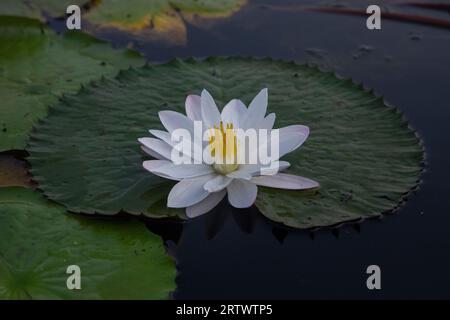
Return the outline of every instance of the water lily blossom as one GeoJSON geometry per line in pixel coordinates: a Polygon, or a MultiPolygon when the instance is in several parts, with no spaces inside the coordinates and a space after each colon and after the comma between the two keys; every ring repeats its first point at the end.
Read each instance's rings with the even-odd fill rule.
{"type": "Polygon", "coordinates": [[[288,162],[278,159],[300,147],[309,136],[309,127],[301,125],[292,125],[278,129],[273,129],[276,115],[272,112],[266,116],[268,101],[268,90],[263,88],[247,107],[242,101],[235,99],[230,101],[220,113],[213,98],[205,89],[200,96],[190,94],[185,101],[186,115],[173,111],[159,111],[159,118],[167,131],[157,130],[149,130],[154,137],[139,139],[143,150],[155,159],[143,162],[143,167],[154,174],[167,179],[178,181],[168,195],[167,206],[174,208],[186,208],[186,214],[190,219],[211,211],[227,194],[229,203],[236,208],[246,208],[252,206],[256,199],[258,186],[274,188],[297,190],[316,188],[320,185],[315,181],[299,176],[278,172],[291,166],[288,162]],[[178,129],[183,129],[195,136],[195,124],[201,124],[203,136],[208,135],[208,139],[204,139],[200,142],[192,141],[193,148],[202,149],[201,153],[183,151],[173,137],[178,129]],[[251,129],[272,133],[278,140],[262,139],[256,147],[241,147],[245,144],[239,132],[251,129]],[[277,150],[276,157],[270,160],[277,166],[275,171],[265,171],[266,165],[259,160],[247,163],[249,156],[244,153],[257,153],[263,149],[267,152],[277,150]],[[180,163],[174,160],[174,153],[182,155],[183,160],[193,160],[180,163]]]}

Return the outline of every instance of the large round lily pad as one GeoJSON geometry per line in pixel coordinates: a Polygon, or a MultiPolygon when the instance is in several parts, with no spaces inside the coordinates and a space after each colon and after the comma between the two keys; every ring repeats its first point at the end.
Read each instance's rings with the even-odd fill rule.
{"type": "Polygon", "coordinates": [[[79,32],[69,32],[61,36],[48,29],[36,20],[26,18],[10,17],[0,17],[0,95],[2,99],[0,106],[0,151],[12,149],[24,149],[29,130],[36,121],[46,115],[48,106],[56,102],[58,97],[63,93],[74,93],[78,91],[81,83],[85,83],[90,80],[99,79],[102,75],[113,76],[121,69],[126,68],[131,65],[143,65],[143,59],[135,52],[127,50],[120,51],[111,49],[110,45],[79,32]]]}
{"type": "Polygon", "coordinates": [[[179,61],[122,72],[116,79],[104,79],[87,87],[76,95],[66,97],[50,111],[48,118],[37,126],[28,149],[35,178],[47,196],[76,212],[115,214],[122,210],[134,214],[145,214],[151,216],[165,216],[167,212],[161,209],[170,183],[147,172],[142,167],[142,161],[147,158],[140,150],[136,139],[146,135],[149,128],[161,128],[157,113],[165,108],[184,112],[184,101],[187,94],[197,94],[204,88],[208,89],[221,107],[232,98],[240,98],[247,104],[261,88],[269,88],[269,111],[277,114],[276,127],[297,124],[308,125],[311,130],[310,137],[301,148],[285,157],[293,166],[287,171],[319,181],[321,185],[320,191],[290,191],[260,188],[256,205],[269,219],[298,228],[332,225],[340,222],[379,215],[398,206],[409,190],[417,184],[421,170],[422,151],[417,138],[397,109],[385,105],[382,98],[376,97],[351,81],[337,79],[333,73],[324,73],[314,68],[290,63],[240,58],[211,58],[204,61],[179,61]]]}
{"type": "Polygon", "coordinates": [[[175,288],[175,263],[167,255],[161,239],[148,231],[142,223],[135,221],[126,221],[81,217],[66,214],[63,208],[44,199],[35,191],[19,187],[0,188],[0,299],[166,299],[175,288]],[[69,276],[66,269],[71,265],[78,265],[81,271],[81,290],[69,290],[66,283],[69,276]]]}

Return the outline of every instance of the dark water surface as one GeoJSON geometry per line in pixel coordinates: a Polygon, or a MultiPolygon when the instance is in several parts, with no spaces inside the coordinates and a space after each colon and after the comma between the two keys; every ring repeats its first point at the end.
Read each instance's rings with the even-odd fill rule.
{"type": "MultiPolygon", "coordinates": [[[[237,210],[224,203],[207,215],[179,225],[156,226],[166,236],[169,249],[177,260],[179,274],[174,298],[289,298],[450,298],[450,37],[449,29],[382,19],[382,30],[372,31],[365,28],[365,17],[303,11],[296,5],[302,1],[255,1],[231,17],[205,28],[188,25],[188,46],[170,47],[163,44],[148,43],[135,41],[132,46],[144,53],[150,61],[163,61],[175,57],[222,55],[246,55],[278,58],[315,63],[363,83],[385,97],[386,101],[401,109],[424,140],[427,154],[427,163],[420,189],[397,214],[384,216],[381,220],[366,221],[356,226],[348,225],[335,230],[323,229],[313,233],[285,228],[271,222],[258,213],[257,209],[237,210]],[[366,288],[366,267],[372,264],[380,265],[382,273],[382,290],[370,291],[366,288]]],[[[406,8],[402,11],[450,19],[449,13],[432,10],[406,8]]],[[[104,34],[103,37],[119,47],[129,45],[130,39],[118,34],[104,34]]]]}

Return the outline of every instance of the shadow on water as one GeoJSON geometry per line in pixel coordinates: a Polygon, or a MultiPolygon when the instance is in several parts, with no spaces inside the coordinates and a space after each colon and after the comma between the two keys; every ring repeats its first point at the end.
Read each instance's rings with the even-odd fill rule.
{"type": "MultiPolygon", "coordinates": [[[[97,35],[112,42],[115,47],[131,47],[139,50],[151,61],[164,61],[176,57],[224,55],[264,56],[317,64],[323,68],[336,71],[343,76],[349,77],[382,94],[386,101],[400,108],[423,139],[427,148],[428,163],[421,187],[397,213],[385,216],[381,219],[349,224],[339,228],[310,231],[295,230],[273,223],[260,214],[256,208],[245,210],[233,209],[224,201],[210,213],[183,223],[163,221],[147,221],[148,228],[164,238],[178,265],[177,290],[173,297],[181,299],[212,298],[367,298],[372,299],[407,298],[450,298],[450,235],[448,231],[450,206],[449,189],[450,135],[446,134],[450,117],[448,105],[450,98],[450,31],[442,28],[382,18],[382,29],[375,31],[366,30],[366,16],[333,14],[294,9],[299,4],[308,4],[312,1],[280,0],[253,1],[229,18],[220,20],[206,26],[187,24],[187,44],[182,46],[169,46],[161,42],[149,42],[133,38],[122,32],[105,32],[97,35]],[[367,265],[378,264],[382,271],[382,291],[368,291],[365,285],[367,265]]],[[[441,10],[398,5],[394,9],[406,14],[448,19],[448,14],[441,10]]],[[[53,20],[50,25],[57,30],[64,30],[63,20],[53,20]]],[[[379,5],[391,8],[393,1],[381,1],[379,5]]],[[[367,2],[349,1],[350,5],[367,2]]]]}

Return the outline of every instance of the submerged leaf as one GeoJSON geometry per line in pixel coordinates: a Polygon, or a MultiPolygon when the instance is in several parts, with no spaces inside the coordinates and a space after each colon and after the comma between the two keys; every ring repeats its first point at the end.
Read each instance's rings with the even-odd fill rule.
{"type": "Polygon", "coordinates": [[[415,135],[397,109],[385,106],[383,100],[348,80],[340,80],[330,73],[324,73],[314,68],[291,63],[239,58],[210,58],[203,61],[174,61],[170,63],[129,70],[112,80],[106,79],[88,87],[77,95],[67,97],[52,109],[47,119],[37,127],[28,148],[34,176],[47,196],[76,212],[114,214],[122,210],[134,214],[143,214],[156,217],[173,216],[182,213],[164,210],[167,193],[172,184],[145,171],[141,162],[149,158],[140,150],[137,138],[147,135],[147,128],[159,128],[158,110],[172,109],[183,112],[186,94],[198,94],[205,87],[222,107],[231,99],[240,98],[247,104],[261,88],[269,88],[269,112],[277,112],[276,128],[299,123],[309,126],[311,130],[309,138],[303,146],[282,159],[291,162],[288,172],[317,180],[322,187],[317,191],[288,191],[260,187],[256,204],[263,214],[273,220],[293,227],[304,228],[331,225],[345,221],[378,215],[397,206],[410,189],[415,186],[421,172],[422,150],[415,135]]]}
{"type": "Polygon", "coordinates": [[[19,187],[0,188],[0,299],[166,299],[175,288],[175,264],[167,255],[161,239],[148,231],[142,223],[135,221],[124,221],[78,217],[65,213],[65,209],[44,199],[37,192],[19,187]],[[66,283],[69,276],[66,272],[69,265],[78,265],[81,270],[81,290],[68,290],[66,283]]]}

